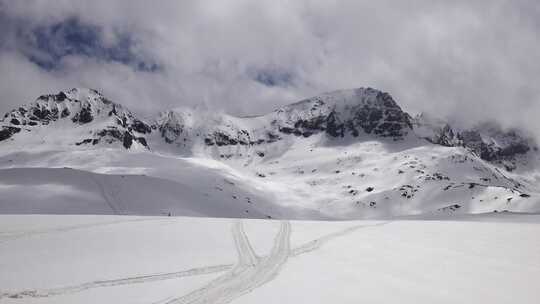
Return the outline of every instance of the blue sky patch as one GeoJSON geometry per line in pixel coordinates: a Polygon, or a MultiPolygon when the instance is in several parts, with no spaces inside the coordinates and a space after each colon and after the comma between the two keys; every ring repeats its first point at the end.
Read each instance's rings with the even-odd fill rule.
{"type": "Polygon", "coordinates": [[[276,68],[267,68],[265,69],[257,69],[252,72],[253,76],[252,78],[257,82],[269,87],[286,87],[292,85],[295,77],[293,73],[289,71],[276,68]]]}
{"type": "Polygon", "coordinates": [[[26,36],[25,43],[30,52],[26,52],[26,56],[33,62],[44,69],[49,70],[58,68],[62,58],[71,55],[88,57],[107,62],[116,62],[130,66],[137,70],[153,72],[159,69],[159,66],[155,63],[134,53],[132,49],[135,43],[135,41],[129,33],[120,33],[116,42],[112,45],[105,46],[103,42],[103,32],[101,28],[97,26],[81,22],[78,18],[70,18],[48,26],[33,28],[26,36]]]}

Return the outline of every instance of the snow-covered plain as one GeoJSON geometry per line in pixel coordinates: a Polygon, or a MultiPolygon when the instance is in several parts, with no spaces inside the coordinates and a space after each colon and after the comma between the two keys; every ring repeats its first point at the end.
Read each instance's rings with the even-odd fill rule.
{"type": "Polygon", "coordinates": [[[349,221],[335,222],[215,219],[211,218],[50,215],[0,215],[0,303],[298,303],[539,303],[540,293],[537,284],[540,280],[540,215],[500,214],[464,217],[459,221],[437,220],[349,221]]]}

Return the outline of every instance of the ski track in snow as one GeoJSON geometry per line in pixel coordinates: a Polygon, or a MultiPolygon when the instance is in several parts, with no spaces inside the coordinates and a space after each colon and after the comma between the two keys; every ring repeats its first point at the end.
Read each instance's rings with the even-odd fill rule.
{"type": "Polygon", "coordinates": [[[17,298],[31,297],[36,298],[53,296],[80,292],[88,289],[102,287],[107,287],[133,284],[150,282],[177,278],[221,272],[228,270],[234,265],[231,264],[226,264],[222,265],[218,265],[205,267],[195,268],[177,272],[161,274],[144,275],[119,279],[94,281],[85,283],[78,285],[42,290],[28,290],[16,293],[5,293],[0,295],[0,299],[3,297],[19,299],[17,298]]]}
{"type": "Polygon", "coordinates": [[[44,235],[54,233],[59,233],[82,229],[119,224],[135,222],[150,221],[164,221],[164,219],[158,218],[151,219],[143,218],[138,219],[124,220],[119,220],[113,221],[92,223],[77,225],[68,226],[45,229],[21,231],[0,232],[0,244],[5,243],[5,242],[22,238],[35,236],[38,235],[44,235]]]}
{"type": "Polygon", "coordinates": [[[293,257],[306,253],[319,249],[325,243],[333,239],[353,232],[362,228],[374,227],[388,224],[391,222],[384,222],[371,225],[357,225],[329,234],[317,239],[311,241],[305,244],[293,249],[290,254],[291,257],[293,257]]]}
{"type": "Polygon", "coordinates": [[[235,245],[238,255],[239,260],[236,266],[232,270],[212,281],[205,286],[179,298],[166,301],[165,304],[184,304],[188,303],[192,304],[201,303],[228,303],[234,299],[266,283],[274,278],[288,259],[290,251],[290,237],[291,227],[288,221],[281,222],[280,230],[275,238],[272,250],[268,256],[261,258],[256,257],[240,222],[235,223],[233,227],[233,234],[235,241],[235,245]]]}
{"type": "Polygon", "coordinates": [[[107,192],[104,185],[99,181],[99,179],[92,175],[89,177],[93,180],[100,190],[101,194],[102,197],[109,207],[112,210],[113,214],[118,215],[122,214],[116,206],[117,204],[116,204],[111,201],[117,201],[113,198],[111,199],[107,193],[107,192]]]}
{"type": "MultiPolygon", "coordinates": [[[[238,254],[238,264],[225,264],[194,268],[169,273],[145,275],[117,279],[93,281],[77,285],[40,290],[28,290],[17,292],[5,292],[0,294],[0,298],[6,298],[19,299],[29,297],[36,298],[53,296],[81,292],[88,289],[104,287],[109,287],[159,281],[229,271],[201,288],[179,298],[169,297],[156,303],[166,304],[189,303],[228,303],[244,294],[248,293],[272,280],[278,275],[280,270],[289,258],[295,257],[318,249],[327,242],[335,238],[349,234],[359,229],[384,225],[391,222],[384,222],[371,225],[356,225],[318,238],[292,249],[290,247],[291,224],[287,221],[282,221],[280,229],[274,241],[273,248],[268,256],[258,257],[253,249],[245,232],[241,221],[236,221],[233,225],[232,232],[236,250],[238,254]]],[[[97,226],[145,220],[146,219],[137,219],[137,220],[90,224],[52,229],[38,233],[60,232],[97,226]]]]}

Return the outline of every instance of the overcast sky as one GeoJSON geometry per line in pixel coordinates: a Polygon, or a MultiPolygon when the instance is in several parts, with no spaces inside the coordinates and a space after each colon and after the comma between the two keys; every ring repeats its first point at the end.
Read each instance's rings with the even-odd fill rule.
{"type": "Polygon", "coordinates": [[[258,0],[174,1],[94,0],[22,1],[0,0],[0,111],[4,112],[20,104],[33,100],[39,95],[73,87],[97,88],[109,98],[139,111],[150,113],[177,106],[192,105],[239,114],[263,113],[281,105],[331,90],[369,86],[389,92],[405,110],[434,112],[441,116],[452,116],[468,123],[495,117],[507,125],[523,125],[533,132],[540,128],[540,0],[417,1],[302,1],[258,0]]]}

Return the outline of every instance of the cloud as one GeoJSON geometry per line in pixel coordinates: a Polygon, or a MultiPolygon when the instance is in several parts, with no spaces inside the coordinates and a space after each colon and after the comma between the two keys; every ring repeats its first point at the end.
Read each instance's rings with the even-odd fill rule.
{"type": "Polygon", "coordinates": [[[5,111],[17,104],[31,100],[41,94],[73,86],[85,86],[100,89],[108,96],[137,110],[149,113],[180,105],[196,105],[220,109],[237,114],[263,113],[281,105],[326,91],[364,86],[370,86],[390,92],[406,110],[430,112],[469,124],[488,119],[497,119],[507,126],[522,126],[540,135],[540,124],[537,118],[540,114],[540,63],[540,3],[534,0],[452,1],[431,0],[399,1],[249,1],[245,0],[201,1],[160,1],[159,5],[146,1],[14,1],[0,0],[0,33],[4,38],[0,44],[1,101],[0,110],[5,111]],[[46,43],[39,44],[39,36],[47,37],[46,43]],[[59,34],[52,33],[55,27],[61,27],[59,34]]]}

